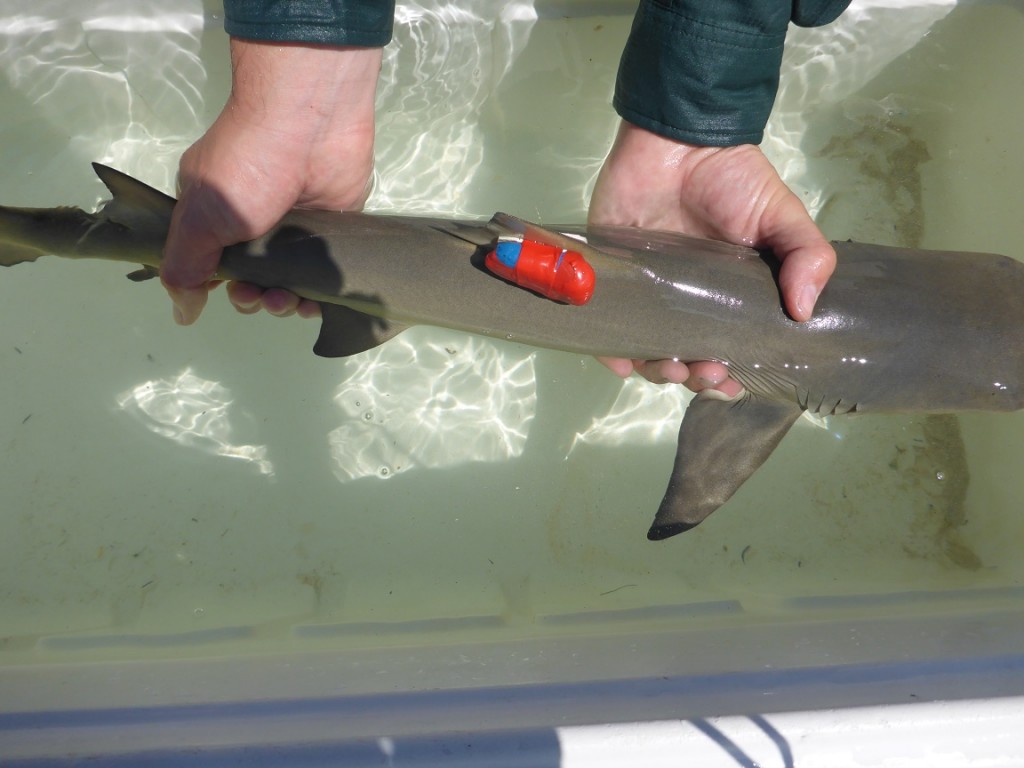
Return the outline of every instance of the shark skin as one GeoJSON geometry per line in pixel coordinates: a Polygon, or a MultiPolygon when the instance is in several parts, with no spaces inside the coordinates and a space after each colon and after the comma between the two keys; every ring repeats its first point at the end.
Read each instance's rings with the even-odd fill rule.
{"type": "MultiPolygon", "coordinates": [[[[809,322],[797,324],[783,311],[776,279],[778,264],[769,253],[669,232],[596,226],[580,232],[552,231],[501,213],[485,222],[296,209],[264,237],[225,249],[217,276],[285,289],[321,303],[324,318],[314,351],[325,357],[349,356],[384,342],[411,324],[428,324],[575,353],[645,359],[716,360],[726,364],[745,392],[729,401],[706,391],[693,399],[682,420],[674,468],[647,538],[658,541],[694,527],[722,505],[760,467],[804,410],[821,415],[873,412],[1015,411],[1024,405],[1024,263],[994,254],[912,250],[848,242],[834,243],[840,261],[809,322]],[[483,269],[483,258],[501,235],[518,235],[581,252],[597,274],[593,299],[583,307],[560,304],[501,280],[483,269]]],[[[33,209],[0,207],[0,265],[11,266],[47,255],[118,260],[143,267],[129,276],[141,280],[157,275],[174,199],[114,169],[93,164],[113,198],[93,214],[74,208],[33,209]]]]}

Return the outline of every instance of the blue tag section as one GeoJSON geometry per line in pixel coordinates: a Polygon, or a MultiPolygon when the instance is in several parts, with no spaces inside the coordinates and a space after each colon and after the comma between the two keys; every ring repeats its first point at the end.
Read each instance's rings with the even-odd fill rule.
{"type": "Polygon", "coordinates": [[[501,241],[496,244],[495,254],[501,263],[510,269],[515,269],[521,253],[521,243],[513,241],[501,241]]]}

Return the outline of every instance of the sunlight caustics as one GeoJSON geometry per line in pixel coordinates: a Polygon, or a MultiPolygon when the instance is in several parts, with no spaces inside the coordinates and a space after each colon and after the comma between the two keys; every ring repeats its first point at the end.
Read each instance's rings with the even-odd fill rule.
{"type": "MultiPolygon", "coordinates": [[[[0,524],[0,661],[52,661],[105,647],[171,655],[222,643],[267,649],[325,634],[355,646],[455,638],[466,627],[493,635],[554,631],[585,615],[593,633],[617,622],[740,622],[747,613],[774,620],[899,595],[1009,590],[1024,582],[1019,555],[1019,417],[824,419],[825,430],[799,424],[762,471],[708,524],[661,547],[643,538],[666,481],[685,392],[614,377],[592,360],[422,327],[348,361],[315,359],[313,323],[236,316],[217,293],[196,328],[176,329],[159,284],[129,284],[117,265],[41,261],[1,273],[0,524]],[[705,605],[731,605],[727,616],[700,614],[705,605]]],[[[1024,167],[1014,137],[1023,117],[1018,97],[1024,15],[1008,4],[900,3],[859,2],[834,27],[790,32],[782,84],[764,148],[833,237],[999,251],[1018,257],[1024,219],[1012,213],[1024,167]]],[[[398,4],[395,42],[386,49],[379,93],[376,182],[369,209],[489,217],[498,209],[557,225],[584,222],[590,189],[618,122],[608,103],[634,4],[607,0],[463,1],[398,4]]],[[[87,164],[106,161],[172,194],[178,157],[215,117],[228,92],[227,42],[216,1],[6,0],[0,26],[0,204],[90,206],[107,196],[87,164]]],[[[893,601],[896,611],[927,610],[927,600],[893,601]]]]}
{"type": "MultiPolygon", "coordinates": [[[[206,22],[202,0],[183,0],[170,5],[153,0],[102,0],[82,5],[70,14],[67,0],[5,0],[0,26],[0,68],[13,90],[31,107],[32,123],[24,127],[38,137],[41,129],[65,136],[65,145],[47,160],[56,173],[97,159],[131,173],[143,173],[157,186],[172,186],[177,155],[201,129],[203,106],[201,94],[207,80],[206,66],[200,59],[201,36],[206,22]]],[[[7,166],[7,173],[17,169],[24,160],[7,166]]]]}
{"type": "Polygon", "coordinates": [[[230,391],[216,381],[202,379],[187,368],[176,377],[144,381],[117,396],[118,405],[124,413],[134,418],[149,430],[184,447],[215,455],[251,462],[261,475],[273,475],[273,465],[267,458],[267,446],[234,444],[230,441],[232,430],[230,419],[232,400],[230,391]]]}
{"type": "Polygon", "coordinates": [[[457,216],[482,213],[467,205],[466,192],[485,163],[485,143],[478,117],[526,47],[536,17],[531,0],[514,0],[493,8],[481,4],[432,1],[396,5],[395,43],[385,49],[377,101],[380,131],[406,136],[406,140],[377,146],[378,168],[388,168],[387,180],[378,174],[375,192],[368,204],[371,208],[399,208],[409,213],[428,212],[457,216]]]}
{"type": "Polygon", "coordinates": [[[437,330],[434,338],[409,340],[407,332],[383,347],[361,355],[334,398],[344,420],[327,435],[336,476],[343,481],[366,476],[384,477],[418,468],[441,468],[476,462],[500,462],[519,456],[524,449],[536,408],[535,373],[532,354],[516,359],[503,354],[500,346],[487,339],[437,330]],[[415,373],[425,369],[433,372],[428,377],[415,373]]]}
{"type": "Polygon", "coordinates": [[[608,412],[595,416],[591,424],[582,432],[576,434],[572,447],[584,443],[611,447],[632,445],[643,445],[673,440],[687,403],[692,399],[692,394],[681,388],[667,387],[653,387],[634,377],[625,381],[615,402],[608,412]]]}
{"type": "Polygon", "coordinates": [[[920,2],[916,0],[865,0],[855,3],[833,24],[820,28],[791,28],[787,36],[783,67],[785,72],[762,148],[789,184],[801,197],[812,215],[816,215],[828,199],[821,189],[822,175],[809,166],[807,155],[801,148],[814,113],[804,108],[809,103],[816,103],[818,109],[841,105],[844,110],[858,108],[879,109],[857,96],[858,92],[896,59],[911,48],[954,8],[955,0],[920,2]]]}

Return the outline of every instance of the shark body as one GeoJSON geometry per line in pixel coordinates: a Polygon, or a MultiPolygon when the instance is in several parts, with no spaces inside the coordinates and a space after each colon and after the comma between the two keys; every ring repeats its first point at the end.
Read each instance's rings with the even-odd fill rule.
{"type": "MultiPolygon", "coordinates": [[[[598,227],[586,230],[586,242],[500,213],[487,223],[428,218],[294,210],[263,238],[227,248],[217,276],[285,289],[321,303],[324,319],[314,351],[328,358],[353,354],[380,344],[410,324],[429,324],[576,353],[646,359],[719,360],[746,391],[730,401],[705,392],[694,398],[684,415],[672,474],[648,537],[660,540],[692,528],[723,504],[771,453],[801,413],[1012,411],[1024,407],[1024,264],[1000,255],[902,249],[848,242],[834,243],[840,262],[809,323],[794,323],[781,308],[775,258],[755,250],[666,232],[598,227]],[[594,296],[586,306],[561,305],[497,278],[481,266],[499,236],[520,236],[581,252],[597,274],[594,296]]],[[[143,266],[136,279],[157,275],[174,199],[118,171],[97,164],[93,166],[114,197],[94,214],[75,208],[32,209],[0,207],[0,265],[11,266],[45,255],[113,259],[143,266]]]]}

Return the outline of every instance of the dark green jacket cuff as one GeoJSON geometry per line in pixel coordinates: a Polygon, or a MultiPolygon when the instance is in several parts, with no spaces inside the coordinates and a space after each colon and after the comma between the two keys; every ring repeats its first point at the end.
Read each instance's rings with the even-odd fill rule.
{"type": "Polygon", "coordinates": [[[613,102],[618,113],[626,120],[661,135],[697,145],[722,146],[760,142],[776,93],[786,32],[790,20],[805,27],[832,22],[850,3],[846,0],[641,0],[620,64],[613,102]]]}
{"type": "Polygon", "coordinates": [[[224,0],[226,32],[232,36],[253,40],[378,47],[386,45],[391,39],[394,20],[395,0],[224,0]]]}

